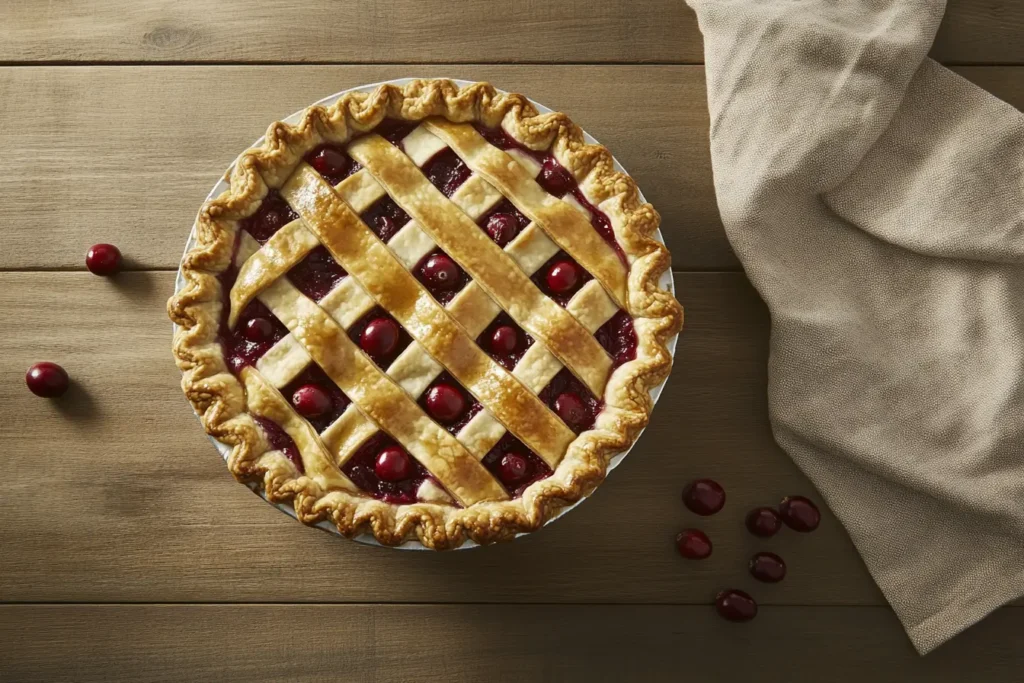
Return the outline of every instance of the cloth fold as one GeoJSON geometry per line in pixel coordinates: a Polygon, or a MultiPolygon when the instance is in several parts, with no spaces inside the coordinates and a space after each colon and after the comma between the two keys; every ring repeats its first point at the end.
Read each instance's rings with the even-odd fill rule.
{"type": "Polygon", "coordinates": [[[931,650],[1004,603],[1024,594],[1024,241],[1024,114],[926,57],[945,8],[941,0],[690,0],[704,35],[713,168],[718,203],[729,240],[772,314],[769,368],[770,419],[776,439],[813,482],[848,532],[920,653],[931,650]]]}

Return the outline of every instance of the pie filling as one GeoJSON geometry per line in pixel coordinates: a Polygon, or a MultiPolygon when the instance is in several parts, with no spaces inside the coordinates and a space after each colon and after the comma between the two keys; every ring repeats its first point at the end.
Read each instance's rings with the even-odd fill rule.
{"type": "MultiPolygon", "coordinates": [[[[445,496],[439,482],[385,432],[376,432],[340,468],[363,492],[390,503],[407,504],[423,499],[422,490],[440,491],[445,496]]],[[[256,299],[242,309],[235,329],[227,328],[228,294],[238,274],[234,265],[219,276],[225,301],[219,336],[229,368],[237,375],[244,366],[252,366],[288,333],[287,327],[256,299]]],[[[312,362],[281,390],[281,395],[321,434],[342,415],[352,401],[312,362]]],[[[515,148],[535,158],[542,166],[536,181],[557,198],[570,194],[590,213],[590,223],[626,263],[607,216],[585,198],[574,178],[550,153],[530,150],[500,129],[476,128],[490,143],[504,150],[515,148]]],[[[549,466],[509,431],[482,458],[482,464],[514,498],[532,483],[553,473],[549,466]]],[[[537,395],[576,435],[593,427],[604,402],[565,367],[537,395]]],[[[482,410],[481,404],[445,370],[430,383],[417,402],[431,418],[455,436],[482,410]]],[[[351,338],[384,372],[413,340],[387,311],[377,306],[361,317],[347,331],[351,338]]],[[[302,294],[319,302],[348,275],[323,246],[318,246],[287,272],[287,278],[302,294]]],[[[530,276],[541,291],[563,307],[594,277],[562,249],[530,276]]],[[[512,371],[535,341],[503,310],[477,338],[477,345],[507,370],[512,371]]],[[[440,248],[435,248],[410,270],[441,305],[447,304],[472,280],[466,271],[440,248]]],[[[597,340],[613,359],[613,369],[636,357],[637,341],[633,320],[625,310],[619,310],[594,333],[597,340]]],[[[262,245],[281,228],[298,217],[276,190],[271,190],[253,215],[241,222],[241,227],[262,245]]],[[[504,249],[531,221],[507,199],[503,199],[477,219],[477,225],[504,249]]],[[[473,174],[453,149],[445,147],[422,166],[423,174],[448,198],[473,174]]],[[[304,159],[334,186],[362,168],[341,146],[326,144],[311,150],[304,159]]],[[[407,213],[387,195],[362,212],[360,219],[385,243],[411,220],[407,213]]],[[[302,473],[302,459],[294,442],[276,422],[254,415],[272,448],[282,451],[302,473]]],[[[401,149],[403,139],[419,124],[386,119],[373,131],[401,149]]]]}

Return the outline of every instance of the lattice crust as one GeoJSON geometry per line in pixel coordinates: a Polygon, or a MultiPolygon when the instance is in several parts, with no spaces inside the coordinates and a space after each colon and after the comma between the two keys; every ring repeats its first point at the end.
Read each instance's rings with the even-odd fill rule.
{"type": "Polygon", "coordinates": [[[309,524],[328,518],[348,537],[367,531],[387,545],[414,538],[431,548],[455,547],[468,538],[484,544],[538,528],[560,508],[587,494],[603,479],[609,458],[629,445],[647,421],[651,407],[649,390],[666,376],[672,362],[664,344],[682,325],[682,308],[656,284],[670,262],[665,247],[651,239],[659,218],[650,205],[640,203],[633,180],[616,171],[605,148],[583,143],[581,131],[562,114],[539,115],[523,96],[499,94],[482,82],[460,90],[449,81],[414,81],[403,87],[383,85],[371,94],[349,93],[329,107],[310,107],[297,125],[273,123],[262,146],[244,153],[230,175],[230,189],[201,208],[196,224],[197,245],[182,262],[185,285],[168,303],[170,316],[180,326],[173,345],[186,392],[209,434],[232,446],[228,467],[240,480],[260,479],[270,500],[293,500],[299,518],[309,524]],[[429,473],[414,504],[389,504],[362,493],[340,468],[380,430],[400,443],[429,473]],[[232,328],[251,301],[257,300],[287,327],[287,334],[236,377],[228,371],[219,338],[222,315],[232,328]],[[606,215],[624,258],[591,226],[591,211],[569,194],[559,200],[536,183],[542,164],[521,149],[495,147],[469,123],[501,129],[527,150],[549,151],[573,176],[585,201],[606,215]],[[320,368],[352,402],[319,434],[280,393],[309,367],[320,368]],[[509,431],[554,470],[513,498],[480,462],[509,431]],[[593,427],[577,436],[537,396],[565,368],[605,404],[593,427]],[[346,333],[377,306],[389,312],[413,340],[386,368],[378,368],[346,333]],[[453,435],[432,420],[416,401],[445,370],[480,403],[480,410],[453,435]],[[539,289],[530,277],[562,249],[593,276],[562,308],[539,289]],[[440,247],[472,278],[445,306],[436,301],[409,271],[440,247]],[[474,342],[503,311],[536,340],[508,372],[474,342]],[[306,297],[285,276],[321,245],[348,274],[318,302],[306,297]],[[637,357],[616,368],[593,334],[622,308],[632,317],[637,341],[637,357]],[[298,216],[261,244],[239,227],[273,188],[298,216]],[[302,160],[309,151],[324,143],[342,145],[362,168],[333,186],[302,160]],[[502,249],[475,222],[508,199],[530,223],[502,249]],[[454,152],[472,173],[448,198],[420,170],[447,149],[454,152]],[[385,244],[359,216],[387,194],[411,219],[385,244]],[[295,443],[302,469],[271,444],[257,420],[271,420],[295,443]],[[419,123],[396,144],[370,133],[385,117],[419,123]],[[238,274],[228,292],[222,291],[220,275],[235,266],[238,274]]]}

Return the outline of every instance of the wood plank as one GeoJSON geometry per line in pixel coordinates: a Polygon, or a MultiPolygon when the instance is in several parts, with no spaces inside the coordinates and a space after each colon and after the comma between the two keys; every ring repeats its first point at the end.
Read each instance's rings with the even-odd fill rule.
{"type": "Polygon", "coordinates": [[[877,607],[767,607],[750,624],[732,624],[719,619],[709,607],[652,606],[392,605],[329,606],[321,605],[57,606],[0,606],[0,668],[12,681],[87,682],[187,680],[191,682],[274,681],[480,681],[719,681],[877,683],[1019,681],[1024,659],[1018,636],[1024,627],[1024,609],[1003,609],[926,658],[917,657],[889,609],[877,607]]]}
{"type": "MultiPolygon", "coordinates": [[[[383,7],[371,0],[355,0],[340,7],[329,0],[285,0],[257,7],[244,0],[141,0],[133,3],[129,12],[119,0],[92,0],[69,3],[25,0],[0,4],[0,22],[4,27],[4,39],[0,44],[0,62],[17,63],[46,62],[336,62],[361,63],[402,62],[466,63],[623,62],[702,63],[703,43],[693,12],[677,0],[646,0],[640,12],[631,0],[558,0],[542,3],[496,3],[485,0],[394,0],[383,7]]],[[[1016,0],[950,0],[932,54],[941,61],[953,63],[1024,63],[1024,7],[1016,0]]]]}
{"type": "Polygon", "coordinates": [[[8,226],[6,248],[0,252],[0,268],[82,268],[85,249],[99,241],[113,242],[141,268],[176,268],[193,219],[206,194],[234,158],[277,120],[329,94],[364,83],[420,73],[490,81],[505,89],[526,92],[539,101],[565,111],[611,148],[640,183],[650,201],[662,212],[665,229],[677,251],[677,268],[738,267],[723,232],[715,203],[708,147],[708,119],[702,67],[511,67],[450,65],[435,67],[53,67],[0,69],[0,139],[8,170],[0,179],[8,226]]]}
{"type": "MultiPolygon", "coordinates": [[[[7,171],[0,179],[7,224],[5,247],[0,253],[0,269],[82,269],[85,249],[100,240],[117,243],[137,268],[176,268],[193,217],[210,187],[236,155],[263,132],[267,124],[333,91],[390,77],[425,71],[425,67],[53,67],[0,69],[0,117],[0,147],[6,150],[7,171]]],[[[715,202],[708,146],[708,119],[702,67],[551,66],[539,67],[431,66],[430,73],[489,80],[566,111],[612,149],[662,214],[665,234],[678,269],[735,269],[739,266],[724,235],[715,202]]],[[[973,67],[958,70],[1018,107],[1024,107],[1024,67],[973,67]]]]}
{"type": "Polygon", "coordinates": [[[678,363],[648,431],[623,464],[587,503],[542,531],[506,545],[454,553],[411,553],[363,546],[304,527],[259,500],[232,479],[184,401],[170,354],[170,327],[162,307],[173,286],[173,273],[139,272],[110,281],[84,273],[0,273],[0,318],[10,324],[0,339],[0,432],[7,472],[0,485],[0,598],[6,601],[370,601],[704,603],[726,584],[738,584],[771,604],[881,604],[881,598],[839,524],[829,515],[814,536],[784,533],[764,544],[743,530],[745,511],[793,493],[814,494],[811,486],[774,443],[768,428],[765,389],[768,320],[762,304],[740,273],[678,274],[677,288],[688,314],[688,328],[678,347],[678,363]],[[22,377],[28,365],[43,359],[62,363],[79,385],[58,403],[40,399],[25,390],[22,377]],[[684,484],[701,475],[717,478],[728,489],[729,503],[721,514],[705,520],[686,513],[679,497],[684,484]],[[757,586],[745,573],[746,559],[760,548],[773,548],[789,560],[790,578],[776,586],[757,586]],[[672,538],[681,527],[698,523],[717,544],[711,560],[689,564],[676,554],[672,538]]]}

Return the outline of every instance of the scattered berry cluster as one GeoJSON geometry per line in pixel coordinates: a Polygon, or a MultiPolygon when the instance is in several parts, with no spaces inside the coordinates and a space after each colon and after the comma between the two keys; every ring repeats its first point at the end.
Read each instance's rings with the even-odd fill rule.
{"type": "MultiPolygon", "coordinates": [[[[776,509],[771,507],[759,507],[749,511],[745,521],[748,532],[760,538],[769,538],[779,532],[784,524],[795,531],[805,533],[814,531],[820,523],[820,512],[812,501],[802,496],[786,496],[776,509]]],[[[700,479],[690,483],[683,491],[683,502],[690,511],[702,516],[717,514],[724,506],[726,501],[725,489],[717,482],[710,479],[700,479]]],[[[746,592],[736,589],[726,589],[717,594],[715,603],[718,613],[727,620],[737,622],[749,621],[757,615],[757,602],[746,592]]],[[[748,570],[756,580],[767,583],[778,583],[786,577],[786,564],[779,555],[769,552],[758,552],[749,561],[748,570]]],[[[676,547],[683,557],[694,560],[704,560],[712,554],[713,545],[707,534],[697,528],[686,528],[676,536],[676,547]]]]}
{"type": "MultiPolygon", "coordinates": [[[[61,396],[68,390],[70,382],[68,373],[58,364],[51,362],[40,362],[31,366],[26,375],[26,383],[31,392],[39,396],[49,398],[56,398],[61,396]]],[[[86,255],[86,265],[89,271],[99,276],[113,276],[121,270],[122,262],[122,256],[118,248],[110,244],[97,244],[90,248],[86,255]]]]}

